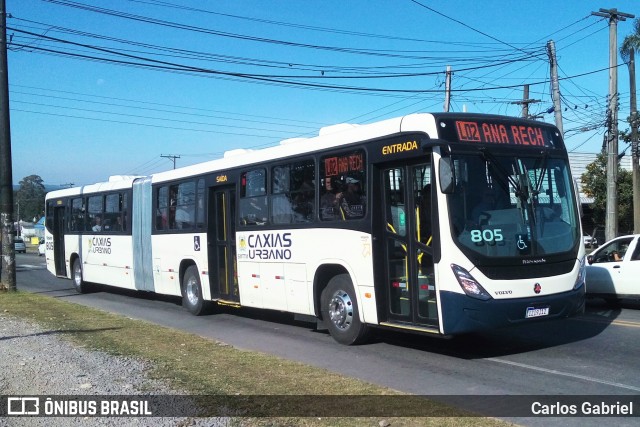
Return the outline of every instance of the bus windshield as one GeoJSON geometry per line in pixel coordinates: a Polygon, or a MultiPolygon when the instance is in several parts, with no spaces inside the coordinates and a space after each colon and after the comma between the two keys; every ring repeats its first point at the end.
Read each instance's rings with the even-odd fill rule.
{"type": "Polygon", "coordinates": [[[573,200],[573,187],[567,159],[552,158],[547,154],[520,156],[492,154],[484,149],[476,153],[453,156],[457,181],[454,193],[448,196],[452,234],[458,246],[475,259],[486,257],[505,257],[520,258],[541,257],[566,252],[574,248],[578,238],[579,220],[573,200]]]}

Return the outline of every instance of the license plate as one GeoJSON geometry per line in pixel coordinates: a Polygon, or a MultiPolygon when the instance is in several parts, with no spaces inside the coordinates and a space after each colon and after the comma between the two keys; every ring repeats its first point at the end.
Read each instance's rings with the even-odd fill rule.
{"type": "Polygon", "coordinates": [[[532,307],[528,307],[526,310],[526,318],[540,317],[549,315],[549,311],[550,309],[549,307],[537,308],[532,307]]]}

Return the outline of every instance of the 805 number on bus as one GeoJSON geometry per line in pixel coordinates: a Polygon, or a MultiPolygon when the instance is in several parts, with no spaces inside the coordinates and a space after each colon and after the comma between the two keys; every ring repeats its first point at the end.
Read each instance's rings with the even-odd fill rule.
{"type": "Polygon", "coordinates": [[[484,242],[491,243],[500,242],[504,241],[504,237],[502,233],[502,229],[487,229],[483,230],[477,229],[470,230],[471,238],[472,243],[479,243],[484,242]]]}

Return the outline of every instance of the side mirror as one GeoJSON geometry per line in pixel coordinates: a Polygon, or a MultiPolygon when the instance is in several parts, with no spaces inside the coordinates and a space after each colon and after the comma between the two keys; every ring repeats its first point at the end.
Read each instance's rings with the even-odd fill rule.
{"type": "Polygon", "coordinates": [[[441,191],[445,194],[452,194],[455,189],[455,175],[453,163],[450,157],[444,157],[440,159],[439,166],[439,182],[441,191]]]}
{"type": "Polygon", "coordinates": [[[594,259],[593,255],[588,255],[587,257],[587,261],[590,266],[593,263],[594,259]]]}

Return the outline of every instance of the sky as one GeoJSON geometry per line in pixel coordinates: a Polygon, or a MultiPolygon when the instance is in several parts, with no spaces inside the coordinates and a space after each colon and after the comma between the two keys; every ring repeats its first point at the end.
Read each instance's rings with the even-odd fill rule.
{"type": "MultiPolygon", "coordinates": [[[[16,184],[27,175],[39,175],[47,186],[83,185],[107,180],[110,175],[147,175],[173,168],[180,167],[221,157],[225,151],[240,148],[266,148],[288,138],[316,136],[320,127],[340,123],[364,124],[412,113],[443,111],[445,72],[448,64],[452,71],[451,110],[520,116],[524,84],[530,84],[530,115],[554,124],[546,44],[552,39],[557,51],[566,146],[571,152],[596,153],[602,148],[609,89],[609,21],[590,14],[604,7],[640,16],[638,1],[610,0],[606,2],[583,0],[548,1],[466,0],[439,1],[419,0],[221,0],[215,1],[181,0],[6,0],[13,180],[16,184]]],[[[619,128],[624,131],[629,113],[629,71],[618,56],[619,128]]],[[[618,46],[633,30],[633,18],[618,22],[618,46]]]]}

